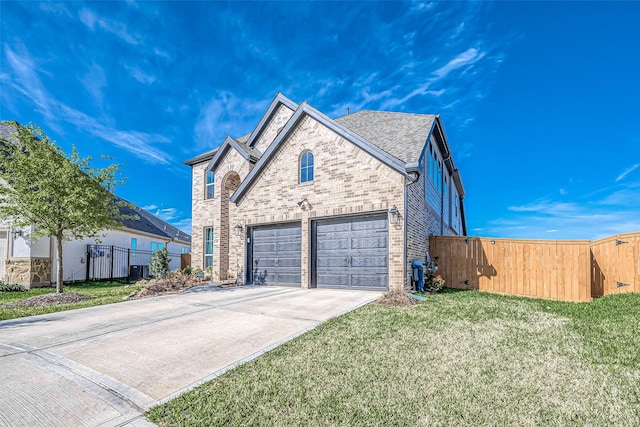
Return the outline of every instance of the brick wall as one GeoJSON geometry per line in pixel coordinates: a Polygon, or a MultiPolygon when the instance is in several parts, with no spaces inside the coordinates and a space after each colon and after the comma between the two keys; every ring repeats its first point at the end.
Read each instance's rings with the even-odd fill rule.
{"type": "Polygon", "coordinates": [[[294,113],[293,111],[284,105],[280,105],[274,114],[271,120],[261,134],[255,144],[254,147],[262,153],[264,153],[277,136],[280,130],[285,126],[287,122],[294,113]]]}
{"type": "MultiPolygon", "coordinates": [[[[245,226],[253,224],[264,224],[289,221],[302,221],[302,287],[308,287],[310,278],[309,221],[315,218],[375,212],[386,212],[394,205],[402,212],[404,193],[404,177],[310,117],[306,116],[282,145],[238,204],[238,220],[245,226]],[[314,182],[299,184],[299,160],[301,153],[309,149],[314,153],[315,173],[314,182]],[[297,203],[306,197],[312,208],[303,212],[297,203]]],[[[403,256],[404,238],[403,223],[389,228],[389,288],[403,287],[403,256]]],[[[232,240],[231,251],[238,257],[237,261],[244,266],[244,239],[232,240]]]]}

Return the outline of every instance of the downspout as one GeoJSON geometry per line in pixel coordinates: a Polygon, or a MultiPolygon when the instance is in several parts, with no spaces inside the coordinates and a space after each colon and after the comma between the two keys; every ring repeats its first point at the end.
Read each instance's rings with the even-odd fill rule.
{"type": "Polygon", "coordinates": [[[411,171],[416,174],[416,178],[409,182],[410,176],[408,173],[405,177],[404,200],[404,234],[403,257],[403,289],[407,284],[407,255],[408,233],[408,226],[407,222],[408,212],[408,187],[413,184],[419,181],[420,176],[419,171],[411,171]]]}
{"type": "Polygon", "coordinates": [[[441,170],[441,179],[440,183],[441,187],[440,190],[441,205],[440,214],[441,224],[440,235],[443,236],[444,234],[444,173],[446,166],[446,161],[450,159],[451,158],[450,154],[446,159],[443,160],[443,166],[441,170]]]}

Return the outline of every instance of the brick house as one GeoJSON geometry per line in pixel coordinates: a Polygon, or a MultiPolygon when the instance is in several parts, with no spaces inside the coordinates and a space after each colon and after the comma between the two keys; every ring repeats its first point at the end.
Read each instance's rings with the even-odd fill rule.
{"type": "Polygon", "coordinates": [[[466,235],[462,182],[454,163],[439,116],[362,110],[333,120],[304,101],[297,104],[278,93],[251,134],[235,139],[228,136],[220,146],[184,163],[192,167],[192,266],[212,270],[215,281],[237,280],[242,283],[289,285],[310,288],[320,287],[382,290],[400,288],[409,282],[411,260],[427,258],[429,235],[466,235]]]}

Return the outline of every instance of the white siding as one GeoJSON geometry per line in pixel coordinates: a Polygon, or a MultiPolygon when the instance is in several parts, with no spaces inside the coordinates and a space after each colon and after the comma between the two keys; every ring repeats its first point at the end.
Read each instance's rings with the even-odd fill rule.
{"type": "MultiPolygon", "coordinates": [[[[113,230],[100,233],[100,244],[125,248],[131,248],[131,237],[137,238],[137,250],[146,251],[151,251],[151,242],[155,242],[164,243],[170,253],[180,254],[183,247],[190,250],[190,246],[158,237],[153,237],[120,230],[113,230]]],[[[96,244],[95,239],[86,238],[78,241],[65,242],[63,249],[63,281],[80,280],[86,279],[86,253],[88,244],[96,244]]],[[[57,275],[57,252],[54,245],[54,251],[52,273],[52,280],[55,282],[57,275]]],[[[180,268],[180,265],[170,265],[171,269],[180,268]]]]}

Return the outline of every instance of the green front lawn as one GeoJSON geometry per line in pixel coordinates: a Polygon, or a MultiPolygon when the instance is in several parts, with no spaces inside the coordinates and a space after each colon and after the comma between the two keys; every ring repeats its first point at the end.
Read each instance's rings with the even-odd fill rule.
{"type": "Polygon", "coordinates": [[[428,426],[538,425],[543,426],[630,426],[640,425],[640,293],[605,297],[589,303],[565,303],[501,296],[474,291],[448,292],[429,297],[424,304],[410,307],[394,307],[371,304],[326,323],[312,331],[166,404],[153,408],[147,415],[150,420],[162,426],[231,426],[235,425],[316,426],[354,425],[369,426],[423,425],[428,426]]]}
{"type": "MultiPolygon", "coordinates": [[[[91,299],[79,302],[66,304],[31,307],[0,308],[0,320],[4,320],[16,318],[49,313],[74,309],[120,302],[124,300],[129,294],[141,288],[141,286],[125,286],[124,284],[115,282],[84,282],[64,286],[64,293],[75,293],[92,297],[91,299]]],[[[0,292],[0,306],[12,302],[39,295],[55,293],[55,288],[36,288],[25,292],[0,292]]]]}

